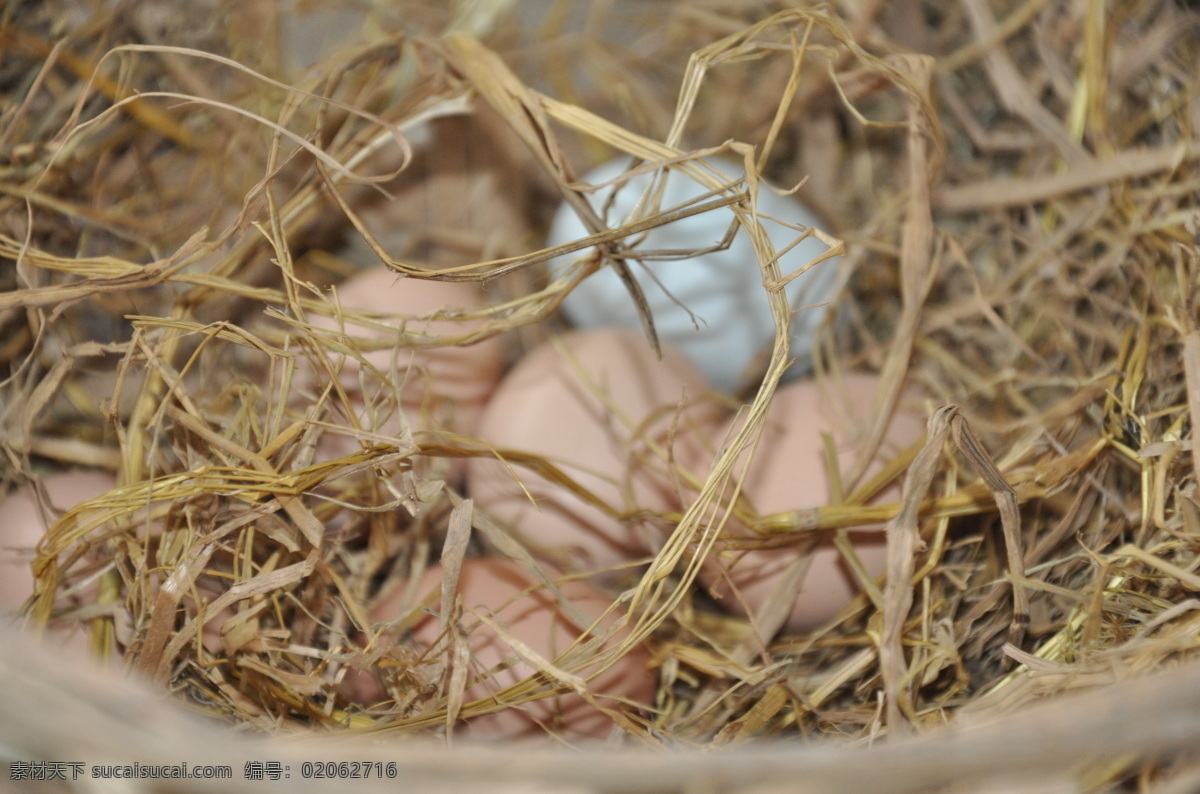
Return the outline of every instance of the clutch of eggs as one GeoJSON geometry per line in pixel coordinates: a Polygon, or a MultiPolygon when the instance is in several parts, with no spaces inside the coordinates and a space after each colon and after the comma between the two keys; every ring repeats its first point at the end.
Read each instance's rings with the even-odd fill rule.
{"type": "MultiPolygon", "coordinates": [[[[875,374],[845,373],[840,384],[832,377],[820,385],[810,378],[779,386],[768,409],[761,441],[745,475],[742,493],[760,516],[827,505],[831,497],[822,433],[833,436],[839,470],[845,472],[854,462],[854,442],[867,429],[872,401],[881,381],[875,374]]],[[[726,608],[741,615],[756,615],[780,597],[790,604],[783,626],[790,631],[810,630],[829,622],[863,590],[859,582],[828,536],[813,547],[803,545],[712,554],[699,576],[726,608]],[[808,560],[797,590],[788,573],[808,560]]],[[[881,458],[888,461],[920,439],[925,429],[925,417],[911,390],[905,393],[888,427],[880,452],[866,470],[866,480],[882,469],[881,458]]],[[[886,557],[886,541],[881,527],[847,530],[855,552],[869,576],[876,577],[883,573],[886,557]]],[[[901,494],[898,480],[873,497],[873,503],[897,502],[901,494]]],[[[724,529],[726,537],[757,537],[732,516],[724,529]]],[[[711,465],[711,455],[687,460],[700,473],[711,465]]],[[[715,438],[731,438],[741,420],[734,418],[715,438]]]]}
{"type": "MultiPolygon", "coordinates": [[[[530,651],[549,663],[575,643],[594,622],[602,630],[612,624],[617,616],[607,611],[613,600],[584,582],[571,581],[561,584],[562,595],[586,618],[588,626],[577,625],[531,574],[509,559],[485,558],[463,560],[455,593],[463,608],[462,618],[452,630],[464,632],[470,654],[463,703],[489,698],[538,671],[528,660],[530,651]],[[485,614],[502,632],[477,618],[485,614]],[[525,647],[518,653],[509,638],[525,647]]],[[[548,730],[568,738],[601,738],[612,729],[612,720],[575,692],[514,705],[496,700],[497,711],[471,717],[465,723],[466,733],[473,738],[518,738],[541,734],[548,730]]],[[[649,704],[655,690],[655,678],[648,668],[649,655],[641,645],[586,683],[588,688],[605,708],[619,707],[619,701],[640,705],[649,704]]],[[[414,605],[405,601],[406,587],[400,586],[385,595],[369,611],[374,622],[395,621],[414,605]]],[[[353,697],[367,705],[384,700],[387,692],[373,676],[361,672],[347,676],[347,689],[353,697]]],[[[442,632],[437,615],[422,611],[411,629],[417,648],[429,648],[439,642],[442,632]]],[[[415,588],[415,604],[431,599],[436,606],[444,573],[439,565],[428,569],[415,588]]],[[[394,644],[398,638],[385,632],[379,641],[394,644]]],[[[573,673],[587,678],[590,668],[573,673]]]]}
{"type": "MultiPolygon", "coordinates": [[[[727,206],[672,221],[620,242],[631,247],[628,263],[647,300],[660,339],[678,348],[719,390],[732,391],[745,383],[755,357],[767,351],[776,333],[751,236],[737,224],[734,210],[727,206]],[[737,232],[726,248],[718,247],[732,227],[737,232]],[[640,262],[634,259],[641,251],[647,255],[640,262]]],[[[586,193],[588,202],[610,229],[660,210],[669,211],[710,192],[709,188],[674,168],[667,171],[643,174],[586,193]],[[666,176],[660,203],[647,203],[660,179],[666,176]]],[[[563,310],[574,325],[580,328],[612,326],[640,329],[640,320],[633,301],[616,271],[609,264],[583,281],[563,301],[563,310]]],[[[779,196],[761,185],[755,209],[764,228],[776,252],[783,251],[803,234],[779,222],[809,227],[820,225],[814,214],[796,198],[779,196]]],[[[831,300],[837,285],[837,262],[828,259],[794,279],[785,289],[792,311],[831,300]]],[[[825,307],[797,311],[792,317],[793,353],[798,371],[810,368],[814,335],[825,313],[825,307]]],[[[554,218],[547,243],[551,246],[567,244],[591,235],[569,204],[562,204],[554,218]]],[[[783,276],[829,250],[817,237],[808,237],[778,259],[783,276]]],[[[620,178],[631,162],[620,158],[597,167],[582,180],[597,186],[620,178]]],[[[743,176],[741,165],[719,157],[701,160],[728,183],[743,176]]],[[[585,251],[560,258],[551,263],[561,265],[590,253],[585,251]]]]}
{"type": "Polygon", "coordinates": [[[662,529],[648,526],[638,511],[659,512],[678,508],[680,502],[664,461],[676,439],[686,439],[698,427],[710,427],[717,418],[703,375],[681,354],[666,344],[659,361],[640,332],[610,328],[569,333],[526,354],[497,388],[480,421],[477,436],[498,452],[469,460],[467,468],[468,490],[476,505],[517,531],[537,552],[574,572],[618,566],[658,548],[662,529]],[[609,509],[526,467],[504,460],[505,452],[542,455],[609,509]]]}

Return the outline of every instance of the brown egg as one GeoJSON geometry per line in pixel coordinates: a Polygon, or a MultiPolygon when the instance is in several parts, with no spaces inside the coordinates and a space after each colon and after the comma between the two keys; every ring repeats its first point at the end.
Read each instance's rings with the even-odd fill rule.
{"type": "Polygon", "coordinates": [[[477,506],[505,523],[538,547],[537,551],[570,570],[592,570],[617,565],[657,547],[656,532],[633,514],[637,508],[659,512],[679,506],[663,460],[651,458],[646,439],[651,439],[666,448],[672,444],[674,424],[682,437],[714,411],[711,403],[701,400],[709,390],[702,376],[681,354],[667,347],[658,361],[641,334],[615,328],[565,334],[557,346],[549,343],[527,354],[499,385],[479,424],[478,437],[496,448],[542,455],[606,504],[631,516],[625,521],[522,466],[508,467],[495,457],[473,458],[467,466],[468,489],[477,506]]]}
{"type": "MultiPolygon", "coordinates": [[[[878,376],[861,373],[845,373],[843,391],[830,379],[821,390],[810,378],[781,386],[773,397],[757,453],[744,479],[743,492],[760,515],[817,507],[830,503],[830,484],[827,477],[822,433],[829,433],[835,441],[840,469],[844,472],[854,464],[854,442],[867,428],[866,416],[879,383],[878,376]]],[[[724,606],[738,614],[757,613],[784,583],[786,571],[806,550],[800,545],[767,550],[735,551],[713,555],[700,577],[724,606]]],[[[784,628],[791,631],[811,630],[833,619],[862,589],[831,540],[827,538],[816,547],[784,628]]],[[[887,431],[881,453],[886,461],[922,437],[926,419],[909,395],[898,408],[887,431]]],[[[871,529],[849,530],[854,549],[872,577],[883,573],[887,550],[882,525],[871,529]]],[[[900,490],[898,481],[873,498],[876,503],[898,501],[900,490]]],[[[749,529],[731,519],[725,530],[727,536],[754,537],[749,529]]],[[[883,468],[878,456],[867,470],[867,479],[883,468]]],[[[732,437],[733,422],[718,437],[732,437]]],[[[708,464],[695,464],[698,471],[707,471],[708,464]]]]}
{"type": "MultiPolygon", "coordinates": [[[[587,629],[572,622],[549,593],[541,588],[523,594],[538,581],[516,563],[502,558],[466,559],[461,568],[457,591],[464,611],[460,626],[472,654],[463,703],[486,698],[538,671],[521,657],[498,632],[477,618],[483,614],[524,645],[551,663],[587,629]]],[[[614,722],[574,692],[512,706],[490,714],[473,717],[464,723],[469,736],[476,738],[516,738],[541,734],[549,730],[569,738],[599,738],[607,735],[614,722]]],[[[656,684],[654,675],[647,669],[649,655],[641,646],[586,684],[589,690],[605,708],[619,708],[617,697],[645,705],[651,702],[656,684]]],[[[584,582],[576,581],[561,584],[564,597],[590,621],[599,620],[614,600],[584,582]]],[[[398,588],[371,608],[371,618],[376,621],[395,620],[404,607],[403,588],[398,588]]],[[[413,636],[419,645],[427,647],[438,641],[441,626],[437,617],[426,612],[413,627],[413,636]]],[[[432,592],[435,609],[440,602],[442,571],[437,565],[426,572],[416,589],[418,603],[432,592]]],[[[354,689],[357,697],[369,703],[384,693],[376,681],[366,687],[360,678],[354,689]]],[[[601,620],[601,629],[611,625],[616,618],[614,614],[601,620]]],[[[591,667],[574,674],[586,678],[591,667]]]]}
{"type": "MultiPolygon", "coordinates": [[[[115,488],[115,478],[107,472],[92,470],[75,470],[53,474],[41,479],[41,485],[48,502],[40,503],[32,486],[22,486],[0,502],[0,621],[6,621],[33,596],[34,582],[31,564],[35,556],[35,547],[50,526],[72,507],[115,488]]],[[[83,634],[75,633],[67,641],[73,649],[83,652],[83,634]]]]}
{"type": "MultiPolygon", "coordinates": [[[[30,486],[22,487],[0,502],[0,623],[22,607],[33,593],[34,583],[31,564],[35,556],[34,548],[49,527],[72,507],[113,490],[116,486],[115,478],[105,471],[79,470],[55,474],[42,478],[41,485],[50,502],[41,509],[30,486]]],[[[45,639],[81,657],[87,655],[86,632],[66,628],[48,632],[45,639]]],[[[210,618],[203,629],[203,643],[214,655],[222,650],[221,625],[236,612],[227,607],[223,612],[210,618]]],[[[196,590],[204,602],[213,601],[224,589],[205,576],[196,590]]],[[[87,606],[96,601],[98,593],[95,585],[90,585],[73,597],[68,606],[87,606]]],[[[190,617],[195,614],[196,607],[190,590],[182,596],[181,602],[190,617]]],[[[155,522],[150,530],[156,535],[162,528],[155,522]]]]}
{"type": "MultiPolygon", "coordinates": [[[[500,377],[504,363],[503,345],[496,337],[468,346],[453,345],[433,348],[392,346],[368,352],[363,357],[377,372],[362,367],[356,358],[329,355],[335,367],[340,365],[339,380],[363,429],[392,437],[400,431],[401,424],[393,409],[379,406],[395,406],[388,398],[398,387],[402,408],[413,430],[439,428],[467,434],[473,430],[484,405],[500,377]]],[[[383,266],[364,269],[337,287],[337,302],[343,310],[372,313],[398,336],[404,328],[434,335],[456,335],[478,328],[481,323],[462,323],[451,320],[408,320],[446,309],[473,309],[485,302],[476,284],[406,278],[383,266]]],[[[345,321],[339,326],[337,318],[311,313],[308,320],[319,329],[368,340],[385,340],[394,333],[382,328],[345,321]]],[[[351,438],[329,435],[329,446],[321,451],[323,456],[336,457],[352,452],[358,446],[351,438]]],[[[314,374],[307,372],[301,374],[300,385],[313,390],[314,374]]]]}

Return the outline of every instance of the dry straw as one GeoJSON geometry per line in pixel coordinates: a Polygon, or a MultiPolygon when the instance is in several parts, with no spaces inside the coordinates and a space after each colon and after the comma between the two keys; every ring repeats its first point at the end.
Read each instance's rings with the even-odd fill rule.
{"type": "MultiPolygon", "coordinates": [[[[1,746],[7,760],[102,758],[137,744],[162,763],[183,736],[195,758],[242,758],[224,731],[186,723],[179,706],[272,737],[262,753],[399,760],[411,786],[455,791],[484,776],[498,789],[775,791],[1191,790],[1197,782],[1197,473],[1191,436],[1200,401],[1197,103],[1200,21],[1181,2],[962,1],[937,4],[663,4],[653,12],[662,43],[615,59],[605,25],[639,23],[638,12],[549,2],[540,28],[511,6],[410,4],[418,22],[401,34],[381,4],[355,45],[331,54],[299,78],[283,79],[278,41],[251,48],[243,35],[135,14],[127,20],[73,13],[58,27],[53,4],[11,4],[0,18],[0,354],[5,487],[80,464],[113,470],[120,486],[64,514],[39,545],[29,630],[88,626],[91,645],[174,698],[42,661],[39,648],[4,639],[1,746]],[[339,238],[360,237],[380,261],[407,277],[492,283],[492,304],[433,316],[462,323],[459,333],[395,332],[398,347],[463,346],[503,334],[525,343],[551,334],[562,297],[599,267],[632,268],[615,253],[646,228],[727,205],[755,248],[778,332],[736,437],[715,440],[712,471],[688,471],[648,437],[645,461],[676,481],[684,509],[662,515],[600,499],[552,461],[401,422],[401,385],[374,390],[363,415],[338,373],[353,358],[365,383],[388,380],[366,357],[373,342],[319,330],[316,315],[387,330],[406,319],[341,309],[319,286],[345,275],[332,253],[339,238]],[[417,605],[384,627],[367,617],[376,598],[442,559],[448,591],[468,553],[513,558],[586,626],[534,552],[446,481],[454,459],[500,454],[518,476],[534,471],[613,516],[667,529],[663,548],[612,595],[617,622],[551,660],[511,643],[540,672],[499,694],[515,704],[574,689],[612,716],[615,759],[479,747],[431,751],[449,723],[504,707],[498,700],[467,701],[462,646],[386,649],[379,640],[433,606],[448,624],[454,603],[417,605]],[[852,367],[883,376],[854,468],[832,473],[838,492],[826,507],[762,516],[738,498],[746,462],[789,360],[787,274],[754,211],[756,194],[805,181],[801,191],[831,222],[815,234],[842,258],[847,326],[822,335],[816,377],[831,384],[852,367]],[[700,562],[718,551],[808,544],[817,532],[831,536],[863,579],[864,594],[829,625],[805,635],[781,635],[787,593],[747,621],[722,614],[697,594],[700,562]],[[416,228],[399,245],[365,218],[437,152],[426,131],[462,121],[488,133],[495,213],[512,212],[525,225],[499,243],[475,229],[416,228]],[[595,152],[632,154],[646,173],[670,166],[710,189],[707,198],[611,229],[589,208],[576,175],[595,152]],[[651,647],[660,690],[652,711],[597,697],[580,671],[609,667],[642,641],[651,647]],[[907,379],[929,394],[927,438],[864,478],[907,379]],[[531,243],[558,200],[570,202],[594,233],[574,244],[544,251],[531,243]],[[889,568],[881,583],[860,572],[846,527],[886,526],[889,568]],[[348,670],[386,670],[394,703],[364,711],[340,687],[348,670]],[[700,161],[721,151],[741,160],[747,178],[731,185],[700,161]],[[354,439],[357,451],[329,460],[316,453],[333,436],[354,439]],[[904,482],[899,504],[867,504],[894,481],[904,482]],[[756,539],[721,536],[731,517],[755,530],[756,539]],[[577,263],[544,275],[547,260],[578,251],[577,263]],[[422,256],[448,240],[455,262],[422,256]]],[[[263,1],[242,10],[264,25],[283,7],[263,1]]],[[[626,271],[631,301],[646,303],[626,271]]]]}

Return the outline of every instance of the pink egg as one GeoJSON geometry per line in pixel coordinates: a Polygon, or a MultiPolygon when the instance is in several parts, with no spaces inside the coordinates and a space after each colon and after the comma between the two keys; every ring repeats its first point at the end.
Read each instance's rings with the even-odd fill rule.
{"type": "MultiPolygon", "coordinates": [[[[845,373],[843,390],[830,378],[823,390],[810,378],[779,387],[770,405],[761,441],[744,480],[743,491],[760,516],[830,504],[830,484],[827,476],[822,432],[833,437],[842,473],[854,465],[854,442],[868,427],[867,417],[880,378],[871,374],[845,373]]],[[[712,555],[700,578],[727,609],[744,616],[762,608],[783,583],[787,568],[808,552],[802,545],[767,550],[733,551],[712,555]]],[[[862,589],[828,535],[811,553],[811,560],[784,627],[791,631],[811,630],[832,620],[862,589]]],[[[881,455],[887,460],[922,437],[925,427],[924,413],[910,401],[902,400],[887,431],[881,455]]],[[[849,530],[853,548],[872,577],[883,573],[887,550],[882,525],[868,529],[849,530]]],[[[751,531],[731,518],[724,531],[728,537],[756,537],[751,531]]],[[[875,503],[899,501],[899,480],[874,498],[875,503]]],[[[878,456],[867,470],[867,479],[883,468],[878,456]]],[[[735,426],[731,422],[718,437],[731,437],[735,426]]],[[[709,462],[695,462],[698,471],[707,471],[709,462]]]]}
{"type": "MultiPolygon", "coordinates": [[[[334,367],[340,366],[338,378],[363,429],[386,436],[396,436],[402,427],[391,397],[399,388],[401,406],[412,430],[440,428],[470,434],[505,365],[503,346],[497,337],[467,346],[454,345],[422,348],[398,345],[403,329],[436,335],[459,335],[479,328],[483,324],[443,320],[411,320],[446,309],[471,310],[485,304],[482,294],[474,283],[444,282],[403,277],[383,266],[363,270],[337,286],[337,302],[343,310],[373,314],[385,327],[373,327],[311,312],[308,319],[316,328],[356,338],[397,342],[366,353],[363,358],[377,371],[363,368],[356,358],[329,353],[334,367]]],[[[339,457],[355,450],[358,444],[348,437],[331,435],[322,456],[339,457]]],[[[301,374],[299,383],[310,391],[324,379],[307,371],[301,374]]]]}
{"type": "Polygon", "coordinates": [[[703,377],[681,354],[667,347],[660,362],[639,333],[615,328],[565,334],[558,345],[547,344],[526,355],[497,388],[479,424],[478,437],[497,449],[543,455],[582,487],[625,516],[617,517],[525,467],[515,465],[512,470],[495,457],[472,458],[467,466],[468,490],[479,507],[517,531],[547,557],[571,570],[593,570],[623,563],[656,547],[660,533],[637,515],[636,510],[663,511],[679,507],[664,460],[653,458],[647,439],[669,449],[676,423],[681,437],[713,413],[713,404],[702,399],[709,392],[703,377]]]}
{"type": "MultiPolygon", "coordinates": [[[[538,670],[525,661],[498,632],[478,619],[477,614],[486,616],[514,638],[550,663],[577,640],[586,628],[572,622],[549,593],[540,588],[524,594],[525,590],[538,584],[534,577],[512,561],[492,558],[464,560],[456,589],[464,611],[459,627],[464,632],[472,655],[463,703],[486,698],[533,675],[538,670]]],[[[569,738],[601,738],[614,726],[611,719],[574,692],[564,695],[527,702],[466,720],[465,727],[471,738],[515,738],[541,734],[549,730],[569,738]]],[[[640,646],[586,684],[604,708],[622,708],[615,697],[645,705],[651,702],[657,682],[648,668],[649,654],[640,646]]],[[[613,600],[583,581],[562,583],[563,594],[590,622],[601,618],[613,600]]],[[[394,620],[405,607],[402,586],[386,596],[370,610],[374,621],[394,620]]],[[[421,648],[439,641],[440,623],[436,616],[425,613],[413,627],[413,637],[421,648]]],[[[435,610],[440,602],[442,569],[436,566],[427,571],[416,589],[418,603],[432,593],[435,610]]],[[[352,691],[364,703],[382,698],[383,690],[373,678],[366,686],[360,676],[352,691]]],[[[601,620],[602,628],[613,624],[615,614],[601,620]]],[[[591,667],[574,674],[586,678],[591,667]]]]}
{"type": "MultiPolygon", "coordinates": [[[[22,486],[0,502],[0,621],[9,618],[27,602],[34,592],[34,580],[31,564],[35,557],[35,548],[48,528],[73,507],[115,488],[115,478],[107,472],[91,470],[73,470],[50,475],[40,479],[46,502],[39,501],[32,485],[22,486]]],[[[83,651],[83,634],[73,634],[68,641],[74,650],[83,651]]]]}
{"type": "MultiPolygon", "coordinates": [[[[42,478],[41,487],[49,502],[39,505],[32,486],[22,487],[0,502],[0,621],[22,607],[33,594],[34,582],[31,565],[35,555],[34,548],[49,527],[72,508],[116,488],[115,478],[105,471],[79,470],[55,474],[42,478]]],[[[49,642],[61,644],[70,652],[81,657],[86,655],[86,632],[68,629],[49,632],[45,638],[49,642]]],[[[228,608],[205,624],[202,641],[211,653],[219,653],[222,648],[221,625],[235,613],[228,608]]],[[[197,589],[202,600],[209,603],[224,590],[205,578],[197,589]]],[[[76,595],[67,606],[87,606],[98,598],[94,584],[76,595]]],[[[181,600],[190,618],[197,608],[188,592],[181,600]]],[[[156,525],[153,531],[157,533],[161,528],[156,525]]]]}

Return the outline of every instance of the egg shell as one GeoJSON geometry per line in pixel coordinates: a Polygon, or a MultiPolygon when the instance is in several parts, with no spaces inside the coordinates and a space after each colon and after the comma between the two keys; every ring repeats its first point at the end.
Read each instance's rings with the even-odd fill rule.
{"type": "MultiPolygon", "coordinates": [[[[472,657],[464,703],[485,698],[534,674],[538,670],[523,660],[496,631],[474,616],[485,615],[550,663],[577,640],[586,628],[577,625],[570,620],[550,593],[540,587],[528,593],[522,593],[539,582],[518,564],[506,559],[485,558],[464,560],[456,589],[464,611],[459,627],[466,634],[472,657]]],[[[612,729],[612,720],[574,693],[529,702],[465,720],[467,736],[482,739],[512,739],[542,734],[548,729],[569,738],[601,738],[612,729]]],[[[657,682],[648,668],[649,653],[640,646],[586,684],[603,706],[616,708],[615,697],[645,704],[651,703],[657,682]]],[[[563,596],[592,622],[600,618],[614,600],[582,580],[562,583],[563,596]]],[[[372,621],[394,620],[410,605],[403,602],[404,587],[399,587],[379,601],[370,611],[372,621]]],[[[431,595],[435,606],[440,603],[443,569],[436,565],[427,570],[416,589],[418,603],[431,595]]],[[[440,620],[426,612],[413,627],[413,636],[419,645],[427,648],[440,639],[440,620]]],[[[382,695],[382,689],[357,683],[357,696],[367,701],[382,695]]],[[[600,630],[613,624],[616,614],[601,619],[600,630]]],[[[592,667],[574,673],[586,678],[592,667]]]]}
{"type": "MultiPolygon", "coordinates": [[[[743,491],[760,515],[817,507],[831,503],[821,433],[828,433],[834,438],[840,471],[845,472],[854,464],[854,442],[867,428],[871,403],[881,381],[876,375],[846,372],[841,389],[831,380],[821,388],[810,378],[781,386],[772,398],[758,450],[745,476],[743,491]]],[[[731,552],[712,556],[699,576],[726,608],[740,615],[758,612],[782,584],[789,566],[809,551],[803,546],[789,546],[775,549],[731,552]]],[[[817,544],[784,628],[790,631],[810,630],[831,621],[862,589],[829,537],[817,544]]],[[[882,469],[884,462],[922,437],[926,420],[910,390],[902,400],[888,427],[880,453],[868,468],[863,482],[882,469]]],[[[869,529],[848,529],[856,553],[871,576],[879,576],[885,568],[886,544],[882,526],[869,529]]],[[[729,537],[756,537],[750,530],[732,518],[724,530],[729,537]]],[[[899,501],[899,480],[875,496],[874,503],[899,501]]],[[[734,419],[718,437],[729,438],[740,419],[734,419]]],[[[697,464],[705,472],[710,461],[697,464]]]]}
{"type": "MultiPolygon", "coordinates": [[[[35,555],[34,548],[50,526],[73,507],[102,495],[116,488],[116,478],[108,472],[93,470],[74,470],[55,474],[42,478],[41,484],[49,502],[44,511],[39,505],[31,486],[22,486],[0,503],[0,621],[4,620],[4,614],[20,609],[33,593],[34,582],[31,565],[35,555]]],[[[45,640],[62,646],[78,658],[88,657],[85,632],[64,629],[47,633],[45,640]]],[[[211,653],[220,653],[222,640],[220,630],[224,621],[236,614],[232,608],[228,608],[205,624],[202,641],[211,653]]],[[[206,602],[215,599],[224,589],[206,580],[198,588],[201,598],[206,602]]],[[[84,605],[95,600],[97,594],[94,585],[74,597],[73,606],[84,605]]],[[[183,595],[182,604],[191,617],[196,610],[190,592],[183,595]]],[[[151,530],[156,535],[161,529],[156,523],[151,530]]]]}
{"type": "MultiPolygon", "coordinates": [[[[363,429],[387,436],[396,436],[402,428],[398,415],[380,416],[366,405],[376,405],[398,385],[402,407],[412,430],[441,428],[465,434],[472,432],[485,403],[503,372],[504,354],[502,342],[494,337],[475,344],[422,348],[394,346],[365,353],[363,358],[383,376],[364,370],[356,358],[331,356],[336,367],[340,362],[339,381],[349,398],[363,429]]],[[[371,267],[356,274],[337,287],[337,301],[343,309],[382,315],[385,323],[396,328],[396,341],[404,328],[434,335],[457,335],[477,329],[482,324],[444,320],[409,320],[445,309],[472,309],[485,302],[476,284],[401,277],[387,267],[371,267]]],[[[386,330],[314,313],[308,319],[315,328],[373,340],[388,338],[386,330]]],[[[339,457],[354,451],[359,445],[350,437],[328,434],[320,454],[324,457],[339,457]]],[[[301,375],[301,385],[314,389],[312,372],[301,375]]]]}
{"type": "MultiPolygon", "coordinates": [[[[678,421],[678,435],[684,437],[715,410],[703,397],[709,391],[703,378],[681,354],[666,346],[660,362],[640,334],[620,328],[573,332],[560,337],[562,350],[549,342],[526,355],[499,385],[481,419],[477,436],[497,449],[540,454],[607,504],[623,510],[663,511],[679,506],[663,460],[643,461],[648,437],[670,446],[672,425],[678,421]],[[622,423],[621,414],[633,425],[622,423]]],[[[477,507],[519,531],[539,552],[571,570],[592,570],[618,565],[657,546],[657,533],[636,520],[622,521],[528,468],[514,465],[520,484],[510,469],[494,456],[470,459],[467,468],[468,489],[477,507]]]]}
{"type": "MultiPolygon", "coordinates": [[[[115,478],[109,473],[96,470],[71,470],[42,477],[41,486],[48,501],[44,510],[31,485],[22,486],[0,502],[0,621],[20,609],[34,593],[34,579],[31,565],[35,555],[35,548],[49,527],[73,507],[115,488],[115,478]]],[[[84,634],[74,632],[64,642],[70,649],[82,655],[85,649],[84,634]]]]}
{"type": "MultiPolygon", "coordinates": [[[[758,261],[749,235],[739,226],[730,246],[684,259],[660,261],[642,260],[652,276],[634,259],[627,260],[646,297],[660,339],[679,348],[719,390],[733,391],[752,373],[755,357],[770,348],[776,334],[758,261]]],[[[563,311],[577,328],[617,326],[635,329],[641,326],[636,307],[616,271],[608,265],[581,282],[563,301],[563,311]]],[[[673,221],[622,241],[636,252],[693,252],[719,245],[737,217],[729,206],[673,221]]],[[[637,206],[655,178],[650,173],[587,194],[587,200],[611,229],[654,211],[637,206]]],[[[828,259],[793,280],[785,290],[793,310],[832,300],[837,286],[837,261],[828,259]]],[[[820,228],[818,218],[796,198],[779,196],[762,184],[757,193],[757,212],[789,223],[820,228]]],[[[792,319],[793,350],[797,371],[810,369],[815,333],[825,313],[825,307],[797,312],[792,319]]],[[[666,211],[711,192],[685,173],[670,170],[658,209],[666,211]]],[[[566,202],[558,209],[549,232],[548,246],[568,244],[592,234],[566,202]]],[[[817,237],[808,237],[778,259],[783,276],[829,250],[817,237]]],[[[582,179],[595,186],[620,177],[632,164],[625,158],[601,164],[582,179]]],[[[783,250],[802,234],[768,218],[758,218],[777,252],[783,250]]],[[[741,164],[714,156],[701,160],[731,181],[744,175],[741,164]]],[[[591,253],[591,249],[552,261],[557,267],[591,253]]]]}

